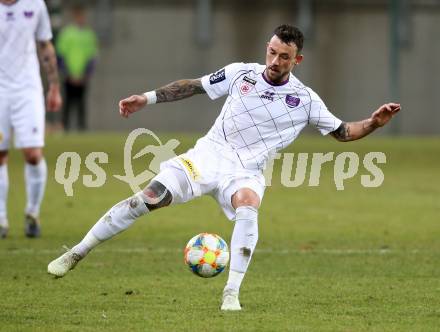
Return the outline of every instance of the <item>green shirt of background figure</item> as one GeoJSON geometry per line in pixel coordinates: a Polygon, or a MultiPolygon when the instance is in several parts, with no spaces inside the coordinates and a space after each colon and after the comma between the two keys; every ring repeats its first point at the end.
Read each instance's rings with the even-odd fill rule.
{"type": "Polygon", "coordinates": [[[65,132],[70,129],[70,114],[73,107],[77,109],[78,123],[78,129],[82,131],[86,129],[86,94],[89,80],[94,68],[95,61],[98,51],[98,45],[95,32],[87,25],[87,21],[85,8],[81,6],[74,6],[71,11],[73,22],[61,29],[56,42],[56,48],[58,55],[59,64],[61,71],[64,75],[65,105],[63,112],[63,124],[65,132]]]}

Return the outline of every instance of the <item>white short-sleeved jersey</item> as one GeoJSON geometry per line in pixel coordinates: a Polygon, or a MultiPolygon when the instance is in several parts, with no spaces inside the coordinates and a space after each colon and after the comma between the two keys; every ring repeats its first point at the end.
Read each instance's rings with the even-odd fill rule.
{"type": "Polygon", "coordinates": [[[272,159],[276,152],[292,143],[306,125],[311,124],[317,127],[321,133],[325,135],[337,129],[342,122],[330,112],[317,94],[311,89],[303,84],[291,73],[289,79],[279,85],[275,85],[268,81],[263,74],[266,66],[255,63],[233,63],[212,74],[201,77],[202,84],[209,97],[213,99],[228,95],[225,103],[213,126],[204,138],[226,146],[235,151],[245,169],[264,169],[268,161],[272,159]]]}
{"type": "Polygon", "coordinates": [[[20,0],[10,5],[0,4],[0,93],[10,91],[22,90],[26,88],[41,88],[41,82],[39,64],[36,49],[36,40],[41,41],[46,41],[52,38],[49,16],[46,6],[43,0],[20,0]]]}

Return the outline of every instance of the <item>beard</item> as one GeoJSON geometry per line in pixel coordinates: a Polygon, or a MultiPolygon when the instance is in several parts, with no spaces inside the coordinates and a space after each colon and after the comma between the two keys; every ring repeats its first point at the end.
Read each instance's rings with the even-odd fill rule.
{"type": "Polygon", "coordinates": [[[289,72],[281,72],[279,68],[272,66],[267,66],[266,69],[266,76],[274,83],[280,83],[285,80],[285,78],[288,73],[289,72]]]}

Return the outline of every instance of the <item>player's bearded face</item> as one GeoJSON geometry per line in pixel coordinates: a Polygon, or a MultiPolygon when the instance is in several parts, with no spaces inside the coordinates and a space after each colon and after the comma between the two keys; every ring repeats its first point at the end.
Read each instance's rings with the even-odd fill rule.
{"type": "Polygon", "coordinates": [[[302,56],[298,54],[296,45],[292,43],[287,44],[282,42],[275,34],[267,44],[266,61],[266,67],[265,74],[268,79],[274,83],[278,83],[282,82],[286,80],[296,64],[297,64],[302,60],[302,56]]]}

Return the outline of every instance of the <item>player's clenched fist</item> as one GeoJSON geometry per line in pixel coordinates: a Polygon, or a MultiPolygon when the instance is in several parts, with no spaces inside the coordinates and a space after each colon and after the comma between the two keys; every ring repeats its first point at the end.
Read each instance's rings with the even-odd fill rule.
{"type": "Polygon", "coordinates": [[[147,100],[146,96],[142,95],[133,95],[129,97],[124,99],[119,102],[119,111],[120,115],[126,118],[132,113],[139,111],[141,109],[147,104],[147,100]]]}

